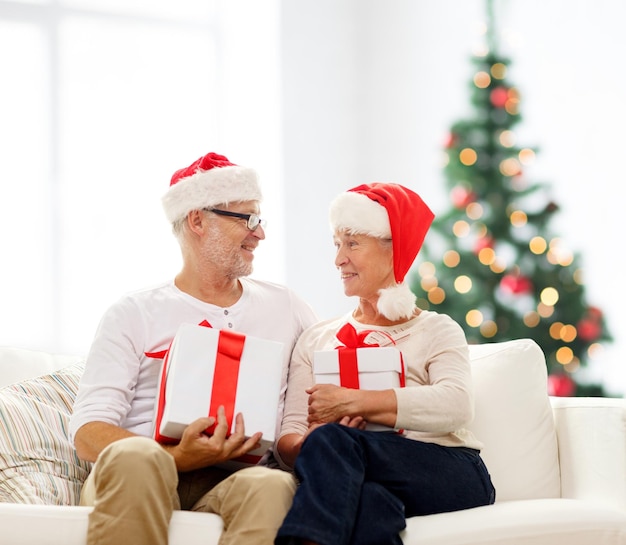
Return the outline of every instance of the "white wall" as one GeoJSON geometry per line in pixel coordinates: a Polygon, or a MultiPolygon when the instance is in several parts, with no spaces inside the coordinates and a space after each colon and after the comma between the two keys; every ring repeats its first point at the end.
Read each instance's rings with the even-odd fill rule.
{"type": "MultiPolygon", "coordinates": [[[[71,211],[55,210],[67,227],[66,238],[80,238],[89,228],[89,246],[50,256],[52,232],[15,211],[34,210],[30,186],[7,183],[7,163],[28,164],[31,181],[43,179],[49,167],[44,145],[22,128],[35,126],[46,132],[46,113],[27,107],[26,123],[16,123],[22,132],[5,129],[8,154],[0,163],[7,188],[0,202],[4,267],[0,273],[3,323],[0,344],[83,353],[105,306],[123,292],[172,275],[180,256],[161,214],[159,199],[172,172],[211,148],[259,170],[266,196],[262,211],[269,220],[268,237],[257,254],[255,275],[287,283],[309,300],[323,318],[351,309],[355,302],[344,297],[335,268],[326,211],[330,200],[339,192],[357,184],[375,180],[401,182],[419,191],[436,212],[447,208],[440,160],[442,145],[451,124],[468,114],[472,49],[482,42],[479,30],[485,18],[485,0],[217,0],[219,35],[215,48],[216,72],[203,76],[222,93],[189,105],[188,78],[182,78],[179,90],[153,110],[159,127],[127,119],[132,144],[122,145],[117,133],[106,150],[107,184],[84,185],[85,199],[71,211]],[[109,180],[128,189],[112,214],[101,206],[90,188],[107,189],[109,180]],[[121,232],[126,244],[111,243],[111,225],[121,232]],[[89,220],[73,221],[78,211],[89,220]],[[137,153],[140,142],[149,154],[137,153]],[[164,118],[176,128],[165,130],[164,118]],[[52,273],[43,266],[51,260],[52,273]]],[[[625,142],[626,76],[622,67],[626,41],[622,28],[626,7],[622,0],[495,0],[504,51],[512,58],[511,79],[521,90],[523,120],[518,129],[525,144],[541,148],[535,170],[536,180],[553,184],[554,199],[562,206],[555,229],[583,257],[589,301],[605,310],[615,340],[592,370],[618,392],[626,391],[626,375],[619,352],[626,350],[622,312],[626,297],[620,282],[625,259],[621,249],[622,203],[618,195],[625,178],[620,162],[625,142]]],[[[189,57],[158,60],[156,75],[195,73],[184,66],[195,61],[189,57]]],[[[103,128],[97,124],[83,134],[87,148],[100,150],[92,144],[103,128]]],[[[3,66],[29,66],[23,47],[16,63],[0,55],[3,66]]],[[[13,18],[16,5],[0,0],[0,18],[13,18]]],[[[42,207],[61,196],[35,190],[42,207]]],[[[15,107],[10,97],[2,103],[5,112],[15,107]]],[[[111,111],[117,111],[112,97],[106,97],[111,111]]],[[[23,78],[14,78],[16,93],[23,78]]],[[[100,66],[104,80],[109,65],[100,66]]]]}
{"type": "MultiPolygon", "coordinates": [[[[485,2],[476,0],[288,0],[282,3],[282,74],[285,195],[287,199],[286,281],[312,302],[324,318],[352,308],[355,302],[343,297],[332,261],[333,252],[327,221],[327,204],[338,192],[357,184],[376,180],[401,182],[420,192],[437,213],[447,207],[440,161],[442,144],[451,123],[471,113],[469,100],[470,58],[474,47],[482,43],[480,29],[485,20],[485,2]]],[[[626,15],[626,5],[619,0],[500,0],[495,3],[502,52],[511,57],[510,79],[522,92],[522,122],[516,127],[523,144],[540,148],[532,179],[553,186],[553,198],[562,208],[551,229],[582,257],[589,302],[603,308],[615,340],[593,366],[591,374],[603,378],[611,391],[622,392],[626,389],[626,371],[622,368],[620,352],[626,349],[622,311],[626,298],[621,282],[625,259],[621,249],[622,203],[617,195],[626,177],[620,163],[626,138],[626,75],[622,69],[626,38],[620,27],[626,15]]]]}

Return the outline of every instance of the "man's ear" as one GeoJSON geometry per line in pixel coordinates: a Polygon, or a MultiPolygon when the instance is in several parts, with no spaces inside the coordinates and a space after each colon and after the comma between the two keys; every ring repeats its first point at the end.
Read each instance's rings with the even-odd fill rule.
{"type": "Polygon", "coordinates": [[[188,213],[186,218],[189,229],[193,232],[199,234],[203,229],[204,212],[200,210],[193,210],[188,213]]]}

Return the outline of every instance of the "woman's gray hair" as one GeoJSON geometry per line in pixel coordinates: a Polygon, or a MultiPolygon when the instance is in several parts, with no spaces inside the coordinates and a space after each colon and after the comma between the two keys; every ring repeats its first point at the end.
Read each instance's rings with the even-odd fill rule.
{"type": "Polygon", "coordinates": [[[390,238],[377,238],[383,248],[388,249],[392,248],[392,239],[390,238]]]}

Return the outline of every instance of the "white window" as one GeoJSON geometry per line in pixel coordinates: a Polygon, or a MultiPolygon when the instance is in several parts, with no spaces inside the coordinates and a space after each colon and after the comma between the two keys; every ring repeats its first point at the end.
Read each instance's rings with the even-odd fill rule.
{"type": "MultiPolygon", "coordinates": [[[[83,353],[89,346],[102,312],[122,293],[171,278],[180,269],[180,252],[162,212],[160,199],[168,187],[171,174],[209,151],[231,154],[214,146],[236,140],[228,131],[241,134],[248,128],[244,124],[221,131],[226,109],[243,112],[228,97],[228,85],[238,85],[241,73],[249,75],[248,66],[228,66],[218,50],[226,48],[236,57],[235,36],[221,39],[214,0],[41,0],[0,2],[0,236],[0,344],[83,353]]],[[[265,82],[250,91],[265,104],[264,115],[272,116],[276,109],[263,93],[274,76],[266,73],[265,82]]],[[[267,155],[266,150],[256,149],[244,157],[229,157],[242,165],[267,155]]],[[[252,140],[263,145],[254,129],[241,139],[241,147],[253,149],[252,140]]],[[[240,99],[253,109],[259,106],[244,93],[240,99]]],[[[258,13],[246,15],[259,25],[258,13]]],[[[270,171],[272,166],[249,164],[270,171]]],[[[257,44],[258,54],[263,54],[263,44],[257,44]]],[[[265,139],[275,136],[264,130],[265,139]]]]}

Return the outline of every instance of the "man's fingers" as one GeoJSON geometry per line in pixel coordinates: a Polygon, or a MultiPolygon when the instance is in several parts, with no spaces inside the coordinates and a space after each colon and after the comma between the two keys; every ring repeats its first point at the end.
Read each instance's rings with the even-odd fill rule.
{"type": "Polygon", "coordinates": [[[215,420],[213,417],[202,417],[197,419],[188,425],[183,434],[190,434],[196,436],[201,434],[208,428],[214,424],[215,420]]]}

